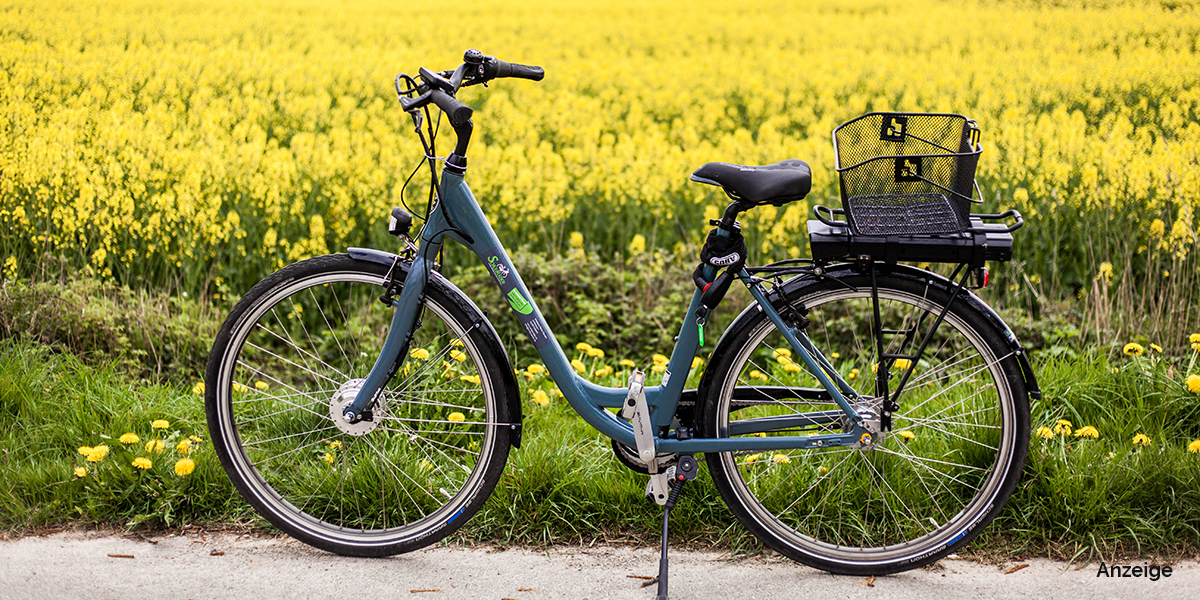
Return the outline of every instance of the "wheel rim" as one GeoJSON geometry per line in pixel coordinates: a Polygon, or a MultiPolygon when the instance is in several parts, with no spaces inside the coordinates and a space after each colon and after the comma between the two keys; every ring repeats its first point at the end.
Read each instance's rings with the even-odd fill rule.
{"type": "MultiPolygon", "coordinates": [[[[1000,364],[1008,355],[996,356],[981,335],[951,311],[913,372],[890,433],[869,449],[833,448],[758,454],[728,453],[718,455],[737,500],[759,525],[768,529],[779,542],[810,557],[857,566],[914,562],[936,554],[976,530],[980,519],[991,512],[1014,455],[1016,413],[1000,364]]],[[[807,331],[817,348],[827,353],[833,365],[848,379],[852,368],[859,369],[849,381],[862,395],[873,392],[869,292],[836,289],[815,293],[804,300],[812,323],[807,331]]],[[[819,387],[815,379],[773,350],[788,346],[765,318],[733,361],[737,374],[726,379],[718,410],[717,436],[726,437],[730,420],[816,410],[838,410],[832,403],[788,403],[730,411],[734,386],[771,385],[819,387]]],[[[885,328],[927,330],[938,313],[934,304],[921,296],[897,290],[879,290],[885,328]]],[[[885,351],[896,352],[901,336],[892,336],[885,351]]],[[[889,390],[898,383],[898,373],[890,373],[889,390]]]]}
{"type": "Polygon", "coordinates": [[[295,281],[270,292],[234,327],[228,347],[237,351],[222,363],[217,383],[218,415],[230,460],[256,501],[268,514],[318,538],[344,545],[379,546],[424,537],[461,517],[495,452],[495,391],[485,369],[481,350],[447,309],[428,297],[422,327],[415,333],[408,360],[383,393],[384,410],[373,413],[374,426],[340,426],[334,417],[369,371],[385,337],[392,311],[378,303],[383,277],[362,272],[338,272],[295,281]]]}

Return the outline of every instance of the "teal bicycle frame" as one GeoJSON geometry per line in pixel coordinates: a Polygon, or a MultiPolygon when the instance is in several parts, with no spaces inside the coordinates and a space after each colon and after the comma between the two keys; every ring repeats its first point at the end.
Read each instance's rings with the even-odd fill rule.
{"type": "MultiPolygon", "coordinates": [[[[582,419],[605,435],[626,446],[637,447],[632,426],[606,409],[622,407],[629,388],[612,388],[597,385],[577,375],[461,174],[443,169],[439,197],[421,230],[418,253],[410,268],[399,298],[393,301],[395,312],[384,347],[354,402],[346,408],[346,414],[360,415],[387,381],[409,338],[421,308],[428,275],[446,237],[465,245],[485,264],[563,395],[582,419]]],[[[862,400],[802,331],[789,326],[769,302],[765,289],[743,268],[738,276],[811,374],[815,376],[841,410],[826,411],[743,420],[729,426],[729,436],[847,421],[853,425],[847,433],[794,436],[671,439],[655,436],[655,450],[659,453],[690,454],[702,452],[758,451],[855,445],[869,432],[851,403],[862,400]]],[[[700,342],[696,316],[702,296],[697,289],[686,314],[661,384],[644,388],[654,430],[665,431],[672,422],[700,342]]]]}

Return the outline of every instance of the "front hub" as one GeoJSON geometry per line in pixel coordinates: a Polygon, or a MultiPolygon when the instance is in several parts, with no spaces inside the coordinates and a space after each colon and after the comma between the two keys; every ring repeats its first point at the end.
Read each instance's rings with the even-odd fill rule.
{"type": "Polygon", "coordinates": [[[347,381],[341,385],[331,398],[329,404],[330,417],[334,423],[342,432],[356,437],[364,435],[372,431],[378,426],[386,412],[387,403],[386,396],[382,394],[359,418],[352,422],[347,422],[343,416],[345,409],[354,402],[365,381],[362,377],[347,381]]]}

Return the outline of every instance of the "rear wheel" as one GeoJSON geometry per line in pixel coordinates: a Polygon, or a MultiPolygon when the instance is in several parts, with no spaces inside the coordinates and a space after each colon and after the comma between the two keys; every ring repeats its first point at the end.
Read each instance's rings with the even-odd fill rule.
{"type": "Polygon", "coordinates": [[[499,374],[510,368],[505,357],[496,354],[480,324],[484,319],[464,296],[433,278],[427,287],[425,306],[403,367],[383,390],[380,401],[369,409],[370,417],[351,425],[340,418],[343,407],[354,398],[383,346],[393,311],[379,301],[389,266],[334,255],[314,258],[285,267],[258,284],[237,304],[216,338],[206,374],[206,406],[212,442],[232,482],[256,510],[280,529],[309,544],[338,554],[380,556],[410,551],[430,544],[455,531],[477,511],[495,487],[508,456],[510,428],[508,388],[499,374]]]}
{"type": "MultiPolygon", "coordinates": [[[[1024,464],[1029,438],[1028,395],[1013,352],[992,324],[960,298],[954,304],[913,370],[890,429],[864,448],[830,447],[821,449],[709,454],[707,462],[717,487],[732,512],[766,545],[804,564],[840,574],[886,574],[929,564],[969,542],[997,514],[1014,489],[1024,464]]],[[[832,401],[792,399],[747,402],[756,386],[820,388],[815,378],[793,361],[789,346],[764,313],[748,311],[728,334],[712,360],[713,373],[705,392],[702,422],[707,437],[729,437],[730,424],[742,419],[839,409],[832,401]]],[[[865,399],[855,411],[878,418],[882,402],[872,397],[878,360],[872,329],[871,283],[869,277],[846,272],[838,281],[828,278],[801,284],[776,305],[807,308],[811,323],[805,331],[814,344],[865,399]]],[[[886,353],[911,353],[949,300],[949,291],[922,281],[885,274],[877,279],[886,353]]],[[[846,423],[767,433],[772,436],[841,432],[846,423]]],[[[894,390],[905,363],[889,365],[889,389],[894,390]]]]}

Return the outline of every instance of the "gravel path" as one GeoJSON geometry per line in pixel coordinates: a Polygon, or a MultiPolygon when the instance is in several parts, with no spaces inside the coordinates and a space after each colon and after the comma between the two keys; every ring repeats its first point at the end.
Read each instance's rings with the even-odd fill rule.
{"type": "MultiPolygon", "coordinates": [[[[657,574],[657,552],[650,548],[606,547],[557,547],[541,551],[470,549],[439,547],[385,559],[344,558],[315,550],[291,539],[226,535],[155,537],[151,542],[97,533],[62,533],[0,542],[0,599],[97,599],[324,598],[495,599],[538,600],[564,598],[654,600],[655,587],[641,587],[645,577],[657,574]]],[[[1112,598],[1200,600],[1200,561],[1187,561],[1172,565],[1172,576],[1157,579],[1097,577],[1098,565],[1072,566],[1046,560],[1028,560],[1028,566],[1006,573],[1026,562],[995,566],[948,558],[929,568],[874,579],[831,575],[783,559],[762,557],[735,560],[717,552],[672,552],[671,593],[672,599],[871,598],[926,600],[933,598],[1112,598]]]]}

